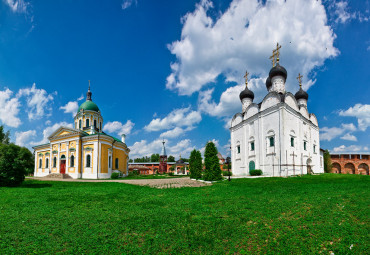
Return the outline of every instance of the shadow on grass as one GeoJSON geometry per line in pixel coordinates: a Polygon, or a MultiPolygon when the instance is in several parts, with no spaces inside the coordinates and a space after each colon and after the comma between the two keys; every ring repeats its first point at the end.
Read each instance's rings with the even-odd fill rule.
{"type": "Polygon", "coordinates": [[[19,187],[22,188],[47,188],[52,187],[52,184],[46,183],[24,183],[19,187]]]}

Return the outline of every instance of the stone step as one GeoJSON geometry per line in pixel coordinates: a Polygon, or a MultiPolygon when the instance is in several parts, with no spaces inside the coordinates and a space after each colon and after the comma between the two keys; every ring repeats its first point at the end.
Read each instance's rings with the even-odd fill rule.
{"type": "Polygon", "coordinates": [[[52,173],[44,177],[46,178],[61,179],[72,179],[72,177],[70,175],[66,174],[54,173],[52,173]]]}

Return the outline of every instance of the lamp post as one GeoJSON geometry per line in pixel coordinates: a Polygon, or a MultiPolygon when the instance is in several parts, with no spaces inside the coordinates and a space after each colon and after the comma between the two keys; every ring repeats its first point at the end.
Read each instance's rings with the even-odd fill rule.
{"type": "Polygon", "coordinates": [[[230,175],[230,162],[231,160],[229,156],[228,158],[227,156],[226,161],[228,168],[228,181],[232,180],[230,178],[231,173],[230,175]]]}

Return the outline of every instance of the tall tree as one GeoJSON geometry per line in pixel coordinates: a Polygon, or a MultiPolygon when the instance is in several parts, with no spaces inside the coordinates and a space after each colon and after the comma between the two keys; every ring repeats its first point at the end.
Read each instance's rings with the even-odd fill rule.
{"type": "Polygon", "coordinates": [[[325,150],[324,153],[324,172],[327,173],[331,173],[332,169],[332,164],[330,154],[328,150],[325,150]]]}
{"type": "Polygon", "coordinates": [[[7,132],[4,132],[4,126],[2,125],[0,125],[0,143],[7,144],[11,143],[10,142],[10,133],[9,129],[7,132]]]}
{"type": "Polygon", "coordinates": [[[205,156],[205,165],[204,176],[204,180],[209,181],[221,180],[222,178],[221,171],[219,163],[219,160],[217,156],[218,151],[214,143],[210,141],[210,142],[207,143],[204,156],[205,156]]]}
{"type": "Polygon", "coordinates": [[[194,149],[191,153],[189,161],[190,173],[190,178],[196,179],[200,179],[202,174],[202,160],[200,151],[198,151],[194,149]]]}
{"type": "Polygon", "coordinates": [[[170,155],[171,156],[168,156],[167,162],[175,162],[175,160],[174,156],[170,155]]]}
{"type": "Polygon", "coordinates": [[[152,163],[153,162],[159,162],[159,154],[158,153],[156,154],[152,154],[150,159],[152,163]]]}

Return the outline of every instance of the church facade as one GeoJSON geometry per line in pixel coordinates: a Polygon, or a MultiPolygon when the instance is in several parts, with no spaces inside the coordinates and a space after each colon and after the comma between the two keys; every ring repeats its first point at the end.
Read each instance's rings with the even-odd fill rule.
{"type": "Polygon", "coordinates": [[[231,131],[231,148],[232,170],[233,175],[238,176],[249,175],[249,170],[261,169],[264,176],[287,176],[311,173],[323,173],[323,159],[320,153],[319,128],[317,118],[313,113],[309,113],[307,107],[308,94],[301,88],[301,80],[302,76],[298,76],[300,87],[299,91],[295,95],[285,90],[285,84],[287,77],[287,72],[285,68],[279,64],[279,47],[273,51],[273,66],[266,81],[266,85],[268,93],[261,102],[257,104],[253,102],[254,98],[254,93],[247,88],[248,80],[248,73],[246,73],[246,87],[240,94],[240,98],[242,105],[242,112],[235,114],[231,122],[230,133],[231,131]]]}
{"type": "Polygon", "coordinates": [[[125,135],[123,134],[121,140],[107,134],[102,131],[103,119],[100,111],[97,105],[91,99],[92,94],[89,87],[86,102],[81,104],[74,118],[74,128],[65,127],[61,127],[56,130],[48,137],[49,143],[33,147],[35,155],[35,163],[34,176],[43,177],[52,174],[59,174],[68,175],[73,178],[95,179],[106,178],[110,178],[112,173],[116,172],[124,175],[128,175],[128,165],[129,149],[125,143],[125,135]]]}

